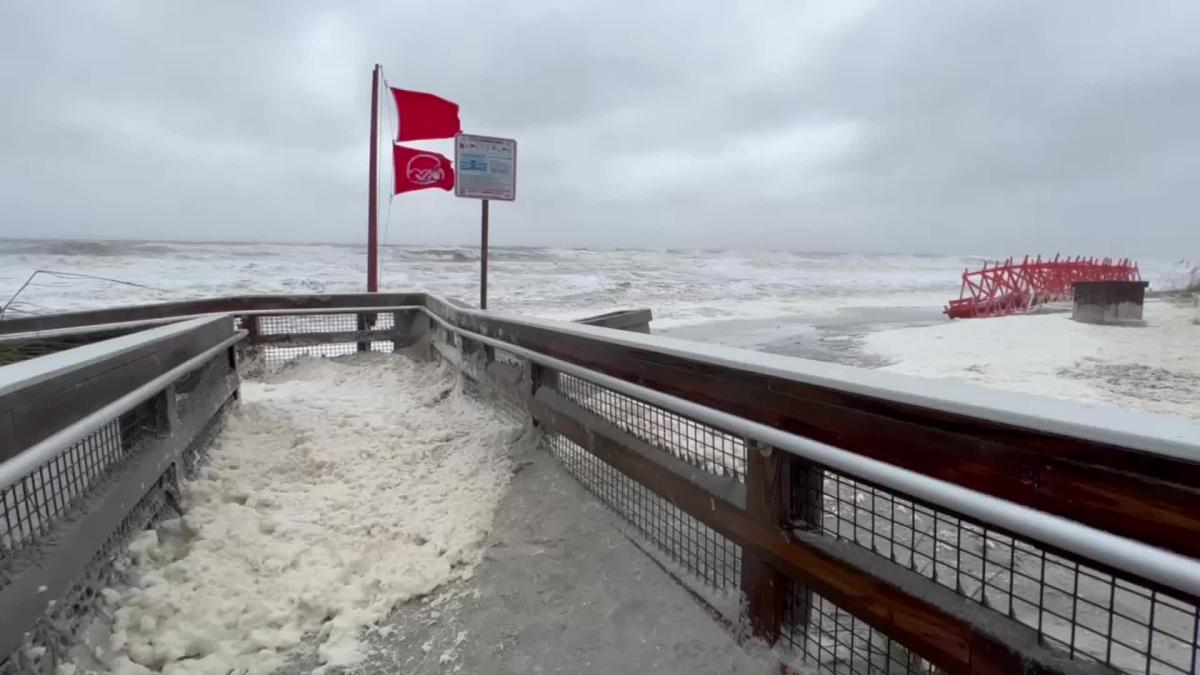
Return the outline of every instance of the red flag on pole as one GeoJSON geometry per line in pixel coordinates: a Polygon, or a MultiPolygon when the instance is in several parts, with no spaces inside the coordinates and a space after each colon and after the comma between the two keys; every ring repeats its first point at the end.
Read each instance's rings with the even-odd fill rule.
{"type": "Polygon", "coordinates": [[[455,178],[451,160],[440,154],[398,145],[393,146],[394,173],[395,179],[394,194],[432,188],[453,189],[455,178]]]}
{"type": "Polygon", "coordinates": [[[396,103],[399,121],[396,141],[404,141],[449,138],[460,132],[459,108],[457,104],[432,94],[401,89],[392,87],[391,91],[396,103]]]}

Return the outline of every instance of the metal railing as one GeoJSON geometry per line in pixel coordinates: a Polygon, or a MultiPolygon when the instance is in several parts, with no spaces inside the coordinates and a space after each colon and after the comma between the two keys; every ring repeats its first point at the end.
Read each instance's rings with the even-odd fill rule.
{"type": "Polygon", "coordinates": [[[676,562],[716,591],[736,586],[746,597],[748,617],[759,636],[782,639],[831,672],[1001,672],[1094,670],[1139,673],[1196,673],[1200,566],[1195,557],[1200,489],[1200,425],[1177,419],[1096,409],[964,386],[931,386],[920,381],[637,335],[600,333],[583,327],[478,313],[433,302],[429,311],[464,343],[475,342],[525,358],[538,371],[527,404],[547,435],[550,450],[576,476],[676,562]]]}
{"type": "Polygon", "coordinates": [[[206,446],[238,388],[234,346],[244,336],[227,316],[193,319],[90,343],[0,368],[0,642],[0,673],[55,673],[55,660],[89,611],[94,611],[111,572],[111,560],[128,539],[164,513],[177,487],[180,471],[206,446]]]}
{"type": "Polygon", "coordinates": [[[1181,419],[1053,401],[613,330],[471,310],[422,293],[369,295],[230,298],[0,322],[0,331],[67,331],[98,323],[142,322],[218,312],[231,313],[248,335],[238,348],[247,360],[272,368],[297,355],[334,356],[372,349],[447,360],[479,384],[526,410],[545,435],[545,447],[574,476],[614,510],[705,599],[739,593],[746,622],[757,636],[793,649],[828,673],[1045,672],[1196,673],[1200,613],[1200,425],[1181,419]]]}

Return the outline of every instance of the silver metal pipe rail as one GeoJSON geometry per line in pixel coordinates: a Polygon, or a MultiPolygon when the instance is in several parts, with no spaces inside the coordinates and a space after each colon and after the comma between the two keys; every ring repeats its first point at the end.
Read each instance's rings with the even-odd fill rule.
{"type": "Polygon", "coordinates": [[[970,383],[928,379],[669,337],[610,330],[569,322],[454,307],[453,312],[459,316],[554,331],[561,334],[602,340],[606,343],[681,357],[693,361],[737,369],[919,407],[1108,444],[1200,462],[1200,423],[1185,418],[1106,406],[1091,406],[1071,401],[987,388],[970,383]]]}
{"type": "Polygon", "coordinates": [[[127,412],[161,392],[164,387],[202,366],[222,351],[239,342],[246,336],[247,332],[243,330],[169,370],[75,422],[0,464],[0,490],[9,487],[68,447],[100,428],[113,419],[127,412]]]}
{"type": "MultiPolygon", "coordinates": [[[[237,297],[76,313],[84,319],[100,320],[96,317],[144,309],[139,318],[122,321],[102,321],[104,328],[214,315],[323,314],[367,312],[383,313],[440,306],[455,317],[545,329],[578,337],[602,339],[606,343],[655,352],[899,403],[1067,436],[1200,462],[1200,425],[1187,419],[1108,407],[1098,416],[1095,408],[1073,402],[988,389],[967,383],[936,381],[666,337],[608,330],[569,322],[555,321],[470,308],[430,293],[311,296],[331,303],[316,309],[302,307],[258,309],[249,306],[253,300],[283,300],[310,296],[283,296],[237,297]],[[187,307],[217,304],[227,306],[246,304],[244,308],[194,312],[187,307]],[[389,305],[364,302],[369,298],[386,299],[389,295],[409,301],[389,305]],[[179,313],[166,318],[163,313],[178,308],[179,313]],[[419,297],[423,304],[411,302],[419,297]]],[[[6,324],[26,325],[26,318],[0,322],[0,337],[51,337],[68,333],[64,327],[5,334],[6,324]]]]}
{"type": "Polygon", "coordinates": [[[1200,597],[1200,561],[1050,514],[1039,511],[790,433],[616,378],[500,340],[454,326],[426,308],[420,309],[445,329],[487,345],[508,351],[528,360],[583,379],[688,417],[786,451],[872,482],[1041,542],[1046,542],[1074,554],[1200,597]]]}

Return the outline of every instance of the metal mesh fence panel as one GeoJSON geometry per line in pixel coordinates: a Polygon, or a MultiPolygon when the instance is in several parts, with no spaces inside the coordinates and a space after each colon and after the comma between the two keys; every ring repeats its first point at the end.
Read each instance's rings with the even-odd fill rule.
{"type": "MultiPolygon", "coordinates": [[[[570,440],[558,434],[547,434],[546,443],[550,452],[570,474],[630,523],[663,553],[715,590],[741,591],[741,551],[740,547],[570,440]]],[[[823,597],[793,589],[785,607],[785,642],[825,672],[858,674],[891,673],[917,674],[933,672],[927,664],[896,643],[823,597]]],[[[587,407],[610,420],[619,415],[632,422],[622,426],[647,441],[659,440],[658,447],[688,449],[687,440],[661,432],[678,423],[675,416],[627,397],[608,398],[604,389],[573,377],[574,382],[559,382],[560,388],[578,403],[587,391],[587,407]]],[[[699,456],[711,466],[711,456],[699,456]]],[[[688,454],[671,453],[687,460],[688,454]]]]}
{"type": "Polygon", "coordinates": [[[106,476],[132,453],[139,439],[156,428],[155,399],[151,399],[88,435],[0,492],[0,506],[4,512],[0,527],[0,587],[6,583],[8,574],[20,552],[47,534],[58,520],[75,507],[91,487],[106,476]]]}
{"type": "MultiPolygon", "coordinates": [[[[352,355],[361,352],[358,341],[345,341],[345,335],[337,335],[362,330],[392,330],[395,326],[395,315],[390,312],[372,313],[296,314],[272,314],[238,317],[239,326],[256,328],[252,333],[263,336],[286,336],[283,342],[274,341],[269,344],[255,344],[253,334],[249,341],[241,345],[240,350],[249,360],[249,371],[253,372],[260,368],[274,370],[299,357],[332,358],[352,355]],[[338,341],[331,340],[336,334],[338,341]]],[[[368,351],[390,353],[395,350],[392,340],[373,340],[365,343],[368,351]]]]}
{"type": "Polygon", "coordinates": [[[822,672],[842,675],[925,675],[937,672],[932,666],[898,643],[822,596],[793,589],[786,601],[784,641],[822,672]]]}
{"type": "Polygon", "coordinates": [[[271,314],[258,316],[258,333],[266,335],[352,332],[358,330],[388,330],[394,327],[394,314],[387,312],[369,314],[364,314],[360,324],[360,314],[354,313],[320,314],[271,314]]]}
{"type": "MultiPolygon", "coordinates": [[[[934,509],[819,465],[811,469],[824,479],[807,481],[808,490],[797,492],[794,512],[808,514],[822,533],[861,546],[1037,631],[1042,641],[1074,659],[1104,663],[1129,674],[1200,675],[1200,611],[1195,603],[1053,554],[1034,542],[1019,539],[951,513],[934,509]]],[[[637,437],[697,467],[744,481],[745,447],[743,439],[573,376],[559,373],[556,388],[568,398],[637,437]]],[[[716,533],[695,534],[707,529],[682,513],[662,513],[645,506],[644,496],[654,494],[564,438],[551,436],[550,450],[579,480],[674,559],[718,589],[737,585],[738,573],[715,582],[702,561],[708,536],[717,537],[735,552],[738,548],[716,533]]],[[[813,595],[808,625],[792,623],[785,629],[791,645],[819,663],[834,663],[831,673],[928,673],[931,667],[900,645],[822,597],[813,595]]],[[[790,621],[803,619],[793,612],[790,621]]]]}
{"type": "MultiPolygon", "coordinates": [[[[125,554],[126,547],[134,536],[162,520],[178,514],[177,490],[179,477],[174,466],[168,468],[156,483],[148,487],[146,493],[88,563],[82,576],[74,581],[67,593],[51,607],[26,638],[25,646],[12,655],[0,655],[0,675],[52,675],[58,672],[57,667],[89,620],[102,610],[102,590],[119,581],[121,565],[116,564],[125,554]]],[[[233,404],[232,399],[223,405],[191,442],[180,457],[180,465],[190,477],[204,457],[207,449],[224,423],[226,414],[233,404]]]]}
{"type": "Polygon", "coordinates": [[[710,587],[723,591],[738,590],[740,585],[741,551],[740,547],[639,483],[629,478],[607,463],[568,439],[558,434],[546,434],[547,449],[574,478],[630,523],[644,536],[672,560],[703,580],[710,587]]]}
{"type": "Polygon", "coordinates": [[[562,394],[582,407],[595,413],[642,440],[655,446],[692,465],[714,474],[734,477],[741,482],[745,482],[745,443],[742,438],[565,373],[560,373],[557,388],[562,394]]]}
{"type": "MultiPolygon", "coordinates": [[[[257,357],[269,370],[276,369],[293,360],[301,357],[332,358],[349,356],[359,353],[358,344],[351,342],[336,342],[332,343],[300,346],[281,346],[273,345],[256,347],[257,357]]],[[[369,351],[385,353],[393,352],[394,344],[390,341],[371,341],[369,351]]]]}
{"type": "Polygon", "coordinates": [[[807,495],[807,503],[820,505],[819,522],[824,534],[856,544],[1037,631],[1043,642],[1058,648],[1072,658],[1105,663],[1127,673],[1197,675],[1200,640],[1200,609],[1196,604],[1050,553],[1036,543],[1016,538],[951,513],[937,510],[826,468],[822,495],[807,495]]]}
{"type": "MultiPolygon", "coordinates": [[[[632,524],[664,553],[716,590],[741,591],[741,548],[571,441],[557,434],[547,435],[548,449],[571,474],[632,524]]],[[[745,481],[745,444],[744,439],[570,375],[558,373],[557,389],[566,397],[644,441],[708,472],[745,481]]],[[[887,637],[819,595],[792,588],[786,604],[784,637],[787,644],[826,673],[932,673],[927,664],[887,637]]],[[[795,496],[821,499],[818,487],[812,488],[816,494],[795,496]]],[[[818,505],[816,519],[825,516],[818,505]]]]}
{"type": "Polygon", "coordinates": [[[147,492],[122,523],[109,537],[98,553],[90,561],[83,576],[75,581],[69,590],[37,624],[27,637],[25,646],[0,663],[0,675],[50,675],[57,672],[58,665],[70,648],[75,638],[103,606],[102,591],[117,580],[118,572],[113,563],[121,558],[126,546],[136,534],[152,526],[159,520],[172,512],[170,505],[176,501],[168,495],[168,487],[174,484],[173,468],[147,491],[147,492]]]}
{"type": "Polygon", "coordinates": [[[0,663],[0,675],[52,675],[58,672],[57,667],[88,620],[103,608],[102,590],[116,582],[119,573],[113,563],[120,558],[132,538],[172,512],[169,505],[175,501],[168,496],[168,487],[174,484],[173,470],[169,470],[160,480],[149,488],[145,495],[90,561],[83,576],[75,581],[64,597],[55,603],[49,612],[41,618],[26,639],[25,645],[0,663]]]}

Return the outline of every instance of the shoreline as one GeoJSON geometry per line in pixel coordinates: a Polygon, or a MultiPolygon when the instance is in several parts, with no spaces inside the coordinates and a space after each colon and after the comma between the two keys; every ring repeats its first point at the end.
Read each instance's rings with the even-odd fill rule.
{"type": "Polygon", "coordinates": [[[1072,400],[1088,404],[1110,405],[1200,419],[1200,326],[1196,325],[1197,307],[1190,302],[1178,302],[1164,298],[1147,298],[1145,326],[1111,326],[1080,323],[1061,313],[960,320],[939,326],[891,329],[863,335],[863,349],[888,361],[882,370],[929,378],[948,378],[992,388],[1072,400]]]}
{"type": "Polygon", "coordinates": [[[958,380],[991,388],[1200,419],[1200,310],[1194,297],[1159,296],[1146,299],[1146,325],[1141,327],[1082,324],[1071,320],[1069,312],[1051,312],[982,319],[947,320],[935,307],[844,307],[831,314],[797,315],[779,319],[714,321],[653,331],[663,335],[857,367],[869,368],[926,378],[958,380]]]}
{"type": "Polygon", "coordinates": [[[801,315],[772,319],[750,320],[734,319],[666,328],[654,333],[685,339],[743,348],[770,353],[867,368],[876,368],[889,364],[886,357],[871,353],[863,348],[864,338],[871,333],[901,328],[917,328],[948,323],[938,306],[855,306],[839,308],[832,313],[801,315]]]}

